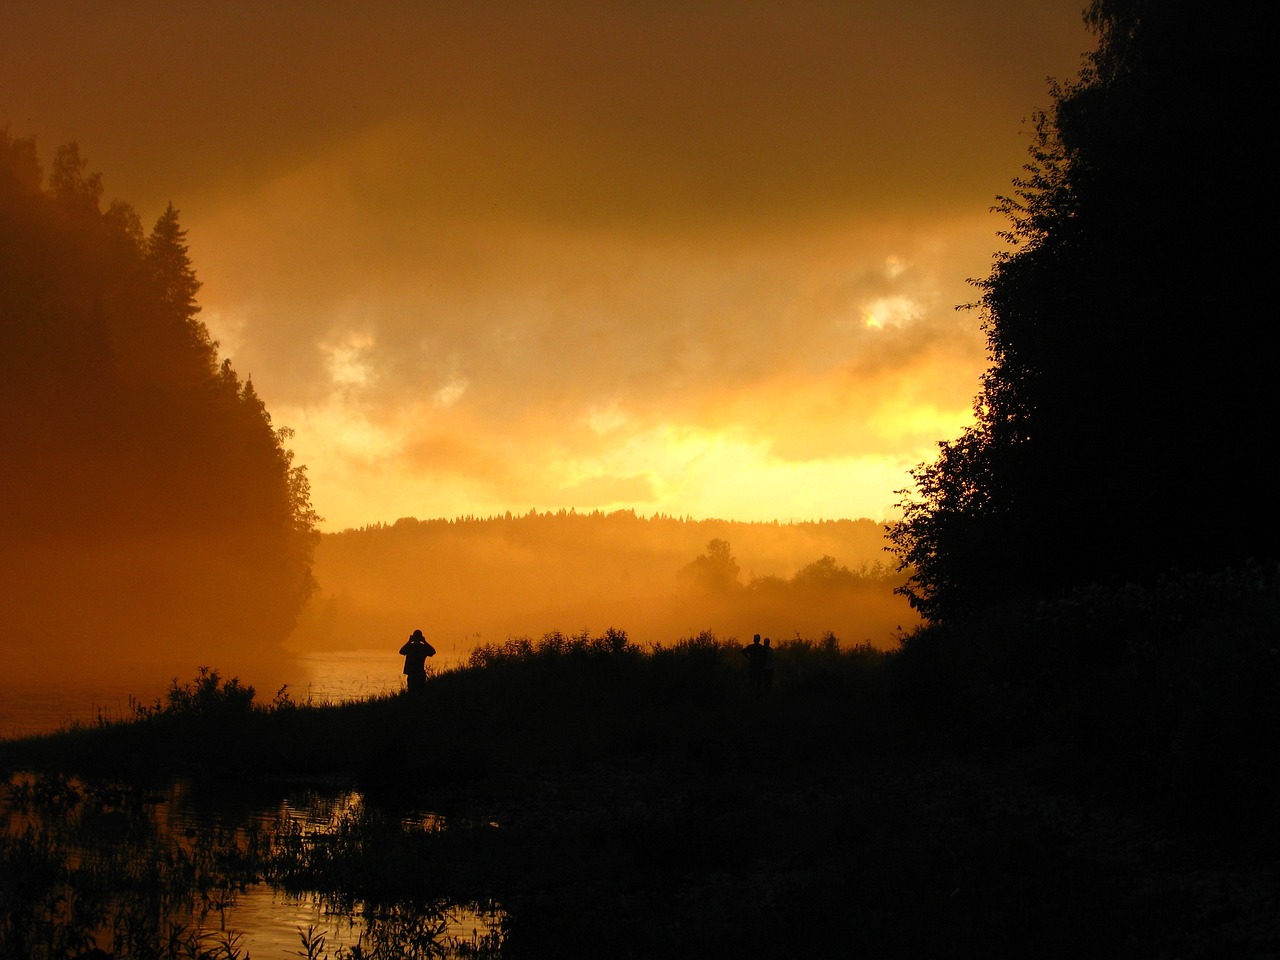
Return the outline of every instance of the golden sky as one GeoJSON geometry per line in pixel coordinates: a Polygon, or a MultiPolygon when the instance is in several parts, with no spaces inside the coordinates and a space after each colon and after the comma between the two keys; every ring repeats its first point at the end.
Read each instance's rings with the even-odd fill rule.
{"type": "Polygon", "coordinates": [[[180,210],[202,287],[202,316],[241,375],[250,377],[311,476],[314,502],[330,530],[395,519],[576,508],[757,520],[889,516],[909,470],[967,424],[986,358],[977,314],[954,309],[975,294],[965,280],[987,275],[1003,221],[989,209],[1025,163],[1031,111],[1049,105],[1047,78],[1072,78],[1091,44],[1077,0],[522,2],[74,2],[0,4],[0,121],[14,137],[35,136],[46,165],[58,144],[75,139],[112,197],[133,202],[148,226],[171,200],[180,210]]]}

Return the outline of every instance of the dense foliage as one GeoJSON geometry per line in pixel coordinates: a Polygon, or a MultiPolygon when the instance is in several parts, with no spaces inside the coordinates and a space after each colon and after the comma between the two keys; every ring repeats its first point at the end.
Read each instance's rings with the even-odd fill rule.
{"type": "Polygon", "coordinates": [[[6,585],[0,609],[12,655],[73,657],[90,649],[128,656],[125,646],[165,639],[165,648],[189,651],[277,642],[286,634],[312,587],[310,568],[315,532],[307,478],[284,445],[289,431],[275,428],[251,382],[240,379],[196,316],[198,286],[176,209],[170,204],[148,236],[131,206],[115,201],[102,210],[100,177],[90,176],[75,144],[57,150],[46,184],[34,143],[0,132],[0,524],[6,585]]]}
{"type": "Polygon", "coordinates": [[[1194,0],[1097,0],[1085,15],[1100,41],[1075,82],[1052,88],[1053,108],[1038,116],[1030,162],[1013,195],[1000,200],[1013,247],[977,287],[992,361],[976,404],[976,424],[956,440],[941,443],[937,461],[917,467],[902,522],[890,532],[900,561],[915,574],[905,592],[925,616],[939,621],[984,608],[996,599],[1098,583],[1148,582],[1171,569],[1211,569],[1275,556],[1275,499],[1255,491],[1269,408],[1259,309],[1263,246],[1253,239],[1257,199],[1245,188],[1255,149],[1250,139],[1265,61],[1260,8],[1237,4],[1218,9],[1194,0]]]}

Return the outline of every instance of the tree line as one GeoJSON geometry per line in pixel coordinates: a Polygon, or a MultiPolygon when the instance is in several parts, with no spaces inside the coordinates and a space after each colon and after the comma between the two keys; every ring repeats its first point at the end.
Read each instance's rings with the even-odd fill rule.
{"type": "Polygon", "coordinates": [[[198,281],[177,209],[170,203],[147,233],[134,207],[118,200],[104,205],[101,176],[90,173],[75,143],[58,148],[46,177],[34,142],[0,130],[0,443],[0,528],[6,585],[0,616],[18,659],[42,657],[57,649],[72,664],[87,650],[105,658],[182,651],[184,666],[195,651],[221,661],[220,651],[253,649],[284,638],[313,587],[310,568],[316,533],[307,475],[286,445],[290,431],[276,427],[250,380],[240,378],[199,318],[198,281]]]}

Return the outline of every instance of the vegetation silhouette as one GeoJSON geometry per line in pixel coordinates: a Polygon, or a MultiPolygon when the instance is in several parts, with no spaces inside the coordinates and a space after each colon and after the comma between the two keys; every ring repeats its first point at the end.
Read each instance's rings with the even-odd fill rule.
{"type": "Polygon", "coordinates": [[[0,562],[6,582],[0,605],[11,669],[42,660],[54,648],[66,670],[101,657],[159,659],[175,666],[234,650],[246,654],[279,646],[314,586],[310,568],[316,535],[307,477],[285,446],[290,431],[274,426],[251,381],[240,379],[198,318],[198,286],[177,209],[170,203],[146,235],[132,206],[115,200],[103,211],[101,177],[90,175],[75,143],[58,148],[46,184],[34,143],[0,130],[0,446],[0,562]]]}
{"type": "Polygon", "coordinates": [[[1277,558],[1275,497],[1251,495],[1259,440],[1271,431],[1270,351],[1260,349],[1260,281],[1270,270],[1263,245],[1249,242],[1257,212],[1231,188],[1256,160],[1245,131],[1256,124],[1257,92],[1266,89],[1265,28],[1254,7],[1220,15],[1195,0],[1096,0],[1085,15],[1099,42],[1076,81],[1052,87],[1053,108],[1037,115],[1029,162],[1012,195],[999,200],[1013,250],[998,257],[991,275],[977,283],[991,362],[975,405],[976,425],[941,445],[939,459],[914,470],[915,491],[905,491],[904,520],[890,529],[902,567],[912,573],[905,594],[929,620],[951,619],[1011,598],[1100,584],[1149,583],[1172,570],[1214,569],[1277,558]]]}
{"type": "Polygon", "coordinates": [[[242,960],[270,954],[271,942],[250,945],[245,932],[234,927],[239,895],[267,879],[284,896],[295,890],[319,891],[325,914],[352,913],[360,920],[359,938],[346,947],[328,948],[326,931],[338,926],[298,928],[294,955],[311,958],[422,957],[499,957],[501,940],[489,932],[465,937],[449,930],[463,905],[479,920],[487,912],[484,904],[462,905],[447,899],[411,908],[385,894],[407,864],[424,853],[424,834],[389,824],[376,809],[357,803],[336,804],[319,797],[298,805],[308,825],[287,814],[237,820],[224,809],[225,829],[202,830],[170,823],[168,817],[191,815],[190,794],[177,785],[158,792],[133,786],[49,776],[18,778],[8,783],[0,810],[0,862],[22,871],[0,874],[0,956],[6,960],[51,957],[187,960],[242,960]],[[351,875],[338,884],[335,876],[359,861],[367,871],[373,846],[382,847],[379,867],[363,875],[362,895],[372,900],[363,908],[350,901],[351,875]]]}
{"type": "Polygon", "coordinates": [[[730,594],[742,587],[739,578],[740,568],[731,552],[729,541],[714,537],[708,542],[706,551],[680,570],[677,576],[684,589],[707,596],[730,594]]]}

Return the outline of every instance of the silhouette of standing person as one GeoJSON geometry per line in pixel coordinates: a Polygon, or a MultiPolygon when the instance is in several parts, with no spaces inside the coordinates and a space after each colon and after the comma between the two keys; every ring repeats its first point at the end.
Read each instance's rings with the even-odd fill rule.
{"type": "Polygon", "coordinates": [[[771,645],[770,638],[766,637],[763,642],[763,653],[761,657],[762,687],[766,690],[771,689],[774,673],[774,651],[771,645]]]}
{"type": "Polygon", "coordinates": [[[433,646],[428,643],[420,630],[415,630],[404,645],[400,648],[399,653],[405,657],[403,671],[407,678],[408,688],[411,693],[421,693],[425,691],[426,679],[425,664],[426,658],[434,656],[436,652],[433,646]]]}
{"type": "Polygon", "coordinates": [[[742,652],[748,663],[748,678],[752,687],[760,689],[764,687],[765,675],[765,663],[766,657],[770,652],[767,647],[761,644],[761,638],[759,634],[755,634],[751,644],[743,648],[742,652]]]}

